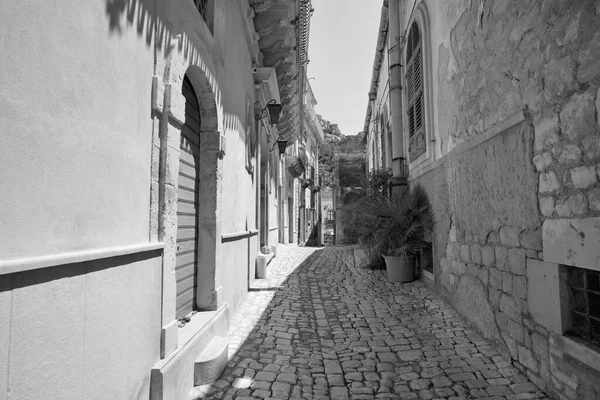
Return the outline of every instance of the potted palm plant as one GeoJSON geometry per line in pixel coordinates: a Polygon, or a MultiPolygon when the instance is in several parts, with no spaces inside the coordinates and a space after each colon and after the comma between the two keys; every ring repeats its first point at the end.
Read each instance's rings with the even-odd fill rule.
{"type": "Polygon", "coordinates": [[[410,192],[388,198],[387,204],[381,209],[379,228],[375,234],[375,240],[378,245],[378,252],[384,257],[388,278],[391,282],[408,282],[414,280],[415,258],[420,254],[426,235],[432,232],[434,225],[434,214],[426,192],[420,185],[416,185],[410,192]]]}
{"type": "Polygon", "coordinates": [[[389,280],[393,282],[406,282],[414,280],[414,261],[424,243],[424,238],[433,230],[434,222],[433,211],[425,190],[417,184],[411,191],[391,196],[380,195],[376,196],[366,196],[350,206],[343,215],[346,232],[360,243],[368,257],[372,266],[382,266],[384,259],[389,280]]]}

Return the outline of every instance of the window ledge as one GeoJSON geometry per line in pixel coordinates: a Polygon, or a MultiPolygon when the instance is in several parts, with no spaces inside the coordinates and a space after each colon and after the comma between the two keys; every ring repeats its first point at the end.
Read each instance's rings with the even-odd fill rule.
{"type": "Polygon", "coordinates": [[[600,354],[597,349],[575,338],[557,335],[550,335],[550,348],[552,353],[556,354],[561,352],[573,358],[591,368],[599,372],[600,372],[600,354]]]}

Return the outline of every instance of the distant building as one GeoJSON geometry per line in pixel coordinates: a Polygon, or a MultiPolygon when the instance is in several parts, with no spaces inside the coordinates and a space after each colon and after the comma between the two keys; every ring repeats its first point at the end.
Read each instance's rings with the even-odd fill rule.
{"type": "Polygon", "coordinates": [[[353,136],[347,136],[334,144],[334,185],[335,191],[333,205],[335,212],[335,244],[345,244],[350,243],[344,235],[344,231],[343,223],[340,217],[345,206],[352,203],[365,194],[363,185],[366,177],[366,173],[364,143],[365,135],[360,134],[353,136]]]}

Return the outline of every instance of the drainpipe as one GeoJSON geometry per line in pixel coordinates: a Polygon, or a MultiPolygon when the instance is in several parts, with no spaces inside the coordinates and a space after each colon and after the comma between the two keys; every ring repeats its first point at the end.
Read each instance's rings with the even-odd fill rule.
{"type": "Polygon", "coordinates": [[[389,71],[390,87],[389,92],[391,108],[392,148],[392,177],[390,183],[392,193],[399,193],[407,188],[408,167],[404,153],[404,144],[402,128],[402,88],[401,84],[402,68],[401,34],[400,11],[400,0],[389,0],[389,29],[388,33],[389,49],[389,71]]]}

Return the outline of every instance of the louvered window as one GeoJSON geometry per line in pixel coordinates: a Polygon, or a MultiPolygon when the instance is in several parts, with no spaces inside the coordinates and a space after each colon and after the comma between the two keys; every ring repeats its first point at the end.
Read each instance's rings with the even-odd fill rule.
{"type": "Polygon", "coordinates": [[[423,82],[421,37],[419,27],[415,21],[411,27],[408,38],[407,47],[406,89],[408,102],[407,113],[409,140],[409,155],[411,160],[414,160],[426,151],[423,101],[423,82]]]}

